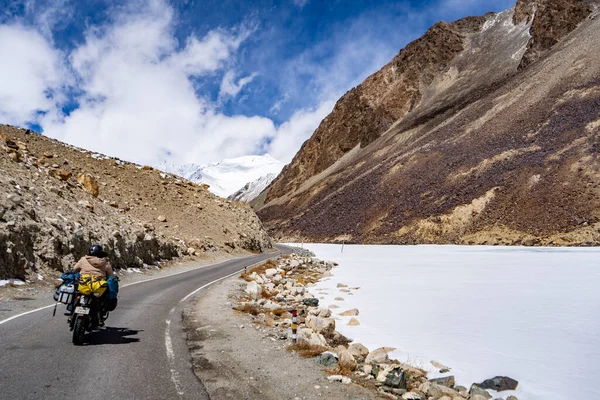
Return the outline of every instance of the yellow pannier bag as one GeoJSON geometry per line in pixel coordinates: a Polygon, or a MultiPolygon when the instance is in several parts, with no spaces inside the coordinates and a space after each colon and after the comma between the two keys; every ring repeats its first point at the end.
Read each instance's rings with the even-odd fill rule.
{"type": "Polygon", "coordinates": [[[105,279],[100,277],[93,276],[88,274],[83,274],[80,278],[78,289],[79,292],[84,295],[89,295],[94,294],[95,297],[99,297],[103,295],[107,288],[107,283],[105,279]]]}

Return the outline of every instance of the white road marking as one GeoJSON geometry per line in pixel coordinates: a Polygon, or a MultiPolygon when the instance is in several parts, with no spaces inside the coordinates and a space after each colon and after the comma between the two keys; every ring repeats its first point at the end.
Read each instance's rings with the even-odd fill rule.
{"type": "MultiPolygon", "coordinates": [[[[176,369],[175,364],[175,356],[172,344],[170,333],[170,329],[171,319],[166,319],[165,341],[166,351],[169,363],[171,375],[171,380],[173,381],[176,390],[179,395],[183,395],[184,393],[182,389],[179,377],[179,373],[176,369]]],[[[175,307],[173,307],[169,313],[169,317],[173,314],[175,307]]]]}
{"type": "Polygon", "coordinates": [[[29,314],[46,309],[52,307],[54,307],[54,304],[52,304],[32,310],[16,315],[0,321],[0,325],[22,316],[29,314]]]}

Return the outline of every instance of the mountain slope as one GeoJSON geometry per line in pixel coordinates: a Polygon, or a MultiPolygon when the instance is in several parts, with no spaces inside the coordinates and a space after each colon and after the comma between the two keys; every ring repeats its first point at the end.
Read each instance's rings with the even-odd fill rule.
{"type": "Polygon", "coordinates": [[[600,217],[596,146],[599,125],[600,30],[595,3],[570,0],[519,1],[515,8],[480,18],[469,18],[449,24],[438,23],[422,38],[408,45],[393,61],[343,97],[291,163],[264,193],[265,203],[257,206],[260,219],[279,237],[325,241],[338,240],[389,243],[546,243],[577,244],[600,241],[595,226],[600,217]],[[373,123],[363,124],[364,109],[387,111],[373,123]],[[358,125],[365,127],[363,135],[349,135],[346,128],[358,125]],[[335,143],[345,143],[343,148],[330,149],[335,143]],[[405,72],[418,70],[417,79],[405,72]],[[349,114],[345,111],[353,108],[361,112],[349,114]],[[375,87],[380,80],[387,84],[375,87]]]}
{"type": "Polygon", "coordinates": [[[0,279],[21,277],[40,269],[61,270],[71,267],[75,260],[85,254],[91,242],[99,242],[107,248],[114,263],[121,267],[148,264],[190,253],[201,255],[207,252],[258,251],[271,247],[271,241],[253,211],[245,205],[229,203],[215,196],[202,187],[146,166],[141,166],[79,149],[26,130],[0,124],[0,279]]]}
{"type": "Polygon", "coordinates": [[[283,164],[268,154],[261,156],[246,156],[230,159],[226,159],[220,162],[206,165],[191,164],[179,165],[164,163],[160,164],[157,168],[164,171],[175,174],[198,184],[205,184],[209,185],[209,190],[218,196],[226,198],[242,188],[245,185],[269,174],[278,174],[283,167],[283,164]]]}

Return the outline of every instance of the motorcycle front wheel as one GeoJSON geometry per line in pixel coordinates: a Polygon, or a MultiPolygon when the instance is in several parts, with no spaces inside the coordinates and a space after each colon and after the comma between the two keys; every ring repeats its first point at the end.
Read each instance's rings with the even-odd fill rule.
{"type": "Polygon", "coordinates": [[[76,319],[74,324],[73,333],[73,344],[77,346],[83,345],[85,330],[84,317],[77,316],[75,317],[76,319]]]}

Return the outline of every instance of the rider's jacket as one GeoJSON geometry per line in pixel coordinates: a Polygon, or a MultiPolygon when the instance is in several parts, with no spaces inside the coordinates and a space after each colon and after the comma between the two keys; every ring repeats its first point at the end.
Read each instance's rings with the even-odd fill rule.
{"type": "Polygon", "coordinates": [[[87,274],[94,276],[106,278],[108,276],[113,276],[114,274],[112,267],[109,261],[105,258],[100,258],[92,256],[85,256],[80,259],[77,263],[74,268],[75,271],[79,271],[82,275],[87,274]]]}

